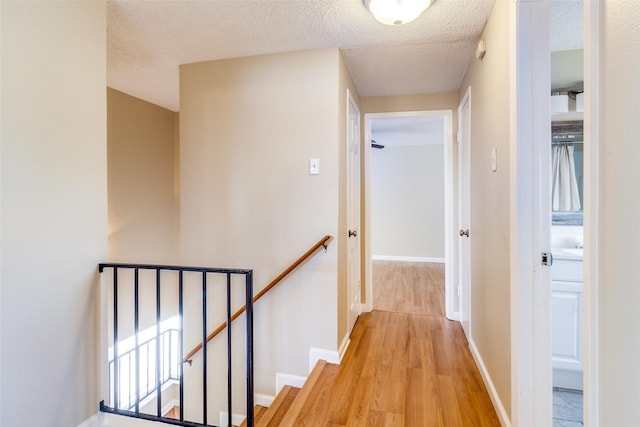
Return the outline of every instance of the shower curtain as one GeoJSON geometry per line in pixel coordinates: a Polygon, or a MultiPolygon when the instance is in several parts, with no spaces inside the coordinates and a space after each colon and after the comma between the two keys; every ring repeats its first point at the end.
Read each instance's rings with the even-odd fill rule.
{"type": "Polygon", "coordinates": [[[561,144],[552,147],[552,211],[577,211],[581,210],[581,206],[576,175],[575,171],[574,152],[574,146],[566,144],[561,144]]]}

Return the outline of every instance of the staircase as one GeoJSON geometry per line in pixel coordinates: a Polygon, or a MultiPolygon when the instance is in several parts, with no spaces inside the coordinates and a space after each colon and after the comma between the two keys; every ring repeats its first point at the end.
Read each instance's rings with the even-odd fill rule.
{"type": "MultiPolygon", "coordinates": [[[[320,421],[328,415],[327,410],[330,402],[332,387],[336,380],[339,366],[320,359],[314,368],[301,389],[296,387],[284,386],[270,407],[255,406],[255,427],[264,427],[314,425],[325,425],[320,421]]],[[[241,426],[246,427],[246,420],[241,426]]]]}

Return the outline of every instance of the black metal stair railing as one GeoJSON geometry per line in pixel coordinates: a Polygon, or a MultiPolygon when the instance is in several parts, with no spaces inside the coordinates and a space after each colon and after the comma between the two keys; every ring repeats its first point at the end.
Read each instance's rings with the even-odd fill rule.
{"type": "Polygon", "coordinates": [[[207,305],[208,278],[213,275],[226,277],[227,367],[227,403],[228,425],[231,426],[232,410],[232,346],[231,339],[232,277],[244,277],[244,296],[246,307],[245,337],[246,377],[246,401],[247,427],[254,427],[253,328],[253,274],[252,270],[138,264],[104,263],[99,265],[99,272],[103,273],[107,268],[112,270],[112,283],[113,307],[111,307],[112,323],[113,356],[109,358],[109,384],[111,405],[107,405],[104,401],[100,403],[100,411],[187,427],[210,426],[208,419],[207,396],[208,392],[207,375],[207,317],[210,310],[207,305]],[[184,381],[182,357],[184,353],[184,326],[183,322],[184,306],[185,278],[187,274],[199,274],[202,298],[202,368],[203,372],[202,385],[202,421],[185,420],[184,411],[184,381]],[[164,335],[169,331],[161,331],[161,317],[162,299],[161,272],[171,271],[177,273],[178,312],[179,326],[177,330],[177,375],[173,375],[171,367],[166,371],[167,364],[172,365],[171,361],[167,361],[167,350],[160,346],[164,335]],[[134,343],[131,349],[119,353],[119,316],[121,310],[118,306],[120,284],[119,277],[122,271],[133,271],[133,335],[134,343]],[[162,414],[162,388],[170,379],[179,383],[179,405],[181,409],[177,419],[167,417],[162,414]],[[140,307],[150,305],[155,305],[155,336],[140,343],[140,307]],[[140,281],[140,271],[151,271],[155,273],[155,301],[140,301],[141,286],[149,286],[148,281],[140,281]],[[129,378],[133,375],[133,398],[129,392],[123,403],[120,395],[122,375],[120,371],[123,363],[127,363],[126,367],[129,378]],[[142,412],[140,407],[143,399],[156,398],[155,414],[142,412]],[[145,384],[142,384],[143,365],[147,368],[151,366],[155,367],[155,372],[145,374],[145,384]],[[147,358],[151,357],[156,359],[140,360],[144,349],[147,358]],[[155,350],[151,352],[149,349],[152,342],[155,350]],[[155,385],[149,386],[150,379],[155,381],[155,385]]]}

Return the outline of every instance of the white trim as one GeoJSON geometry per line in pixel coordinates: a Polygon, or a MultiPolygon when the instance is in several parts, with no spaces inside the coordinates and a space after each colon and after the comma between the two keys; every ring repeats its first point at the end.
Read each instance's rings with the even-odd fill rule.
{"type": "Polygon", "coordinates": [[[361,182],[362,178],[361,171],[362,157],[361,122],[361,112],[350,90],[347,87],[346,112],[346,167],[347,187],[346,222],[349,229],[353,227],[361,236],[353,236],[358,240],[353,244],[351,237],[347,239],[346,247],[347,253],[347,287],[348,291],[347,334],[350,335],[361,313],[362,299],[362,217],[362,186],[361,182]],[[355,117],[355,131],[352,126],[352,117],[355,117]]]}
{"type": "MultiPolygon", "coordinates": [[[[445,137],[444,136],[445,189],[445,264],[453,265],[454,246],[452,240],[455,236],[454,223],[451,218],[454,212],[453,163],[453,110],[430,110],[375,113],[364,113],[364,138],[362,154],[363,169],[364,207],[364,233],[365,238],[364,249],[365,302],[363,306],[363,311],[369,311],[373,310],[372,256],[371,233],[371,171],[370,162],[371,144],[366,142],[371,141],[371,121],[377,119],[404,117],[442,117],[444,121],[445,137]]],[[[455,295],[455,285],[452,279],[450,268],[446,268],[445,273],[445,306],[449,307],[451,295],[455,295]]]]}
{"type": "Polygon", "coordinates": [[[98,419],[98,414],[95,414],[90,417],[78,425],[77,427],[97,427],[99,426],[98,419]]]}
{"type": "Polygon", "coordinates": [[[345,337],[340,345],[338,349],[338,360],[340,360],[336,363],[340,364],[350,344],[350,340],[349,336],[345,336],[345,337]]]}
{"type": "MultiPolygon", "coordinates": [[[[458,203],[456,215],[456,229],[462,230],[463,227],[470,228],[470,211],[471,141],[471,86],[468,86],[460,102],[457,110],[458,114],[457,150],[458,156],[458,184],[457,195],[458,203]],[[461,144],[465,136],[462,131],[463,122],[461,118],[465,105],[468,105],[468,119],[469,123],[466,138],[467,145],[465,153],[461,153],[461,144]],[[464,184],[467,189],[466,200],[462,200],[463,196],[460,189],[464,184]],[[461,182],[464,174],[466,183],[461,182]],[[462,171],[465,163],[467,171],[462,171]],[[463,219],[463,206],[466,211],[463,219]],[[463,220],[468,223],[462,225],[463,220]]],[[[455,284],[447,289],[449,298],[445,301],[447,318],[460,321],[466,336],[470,339],[472,328],[471,304],[472,300],[471,271],[471,248],[469,247],[464,266],[461,261],[461,241],[458,237],[456,255],[453,259],[453,267],[448,269],[451,274],[456,274],[456,280],[451,283],[455,284]],[[464,270],[468,283],[464,284],[462,279],[464,270]],[[462,306],[465,301],[466,307],[462,306]],[[461,295],[465,296],[464,301],[461,295]]]]}
{"type": "Polygon", "coordinates": [[[381,255],[380,255],[374,255],[370,258],[373,260],[386,261],[413,262],[432,263],[445,263],[445,258],[418,257],[406,256],[381,255]]]}
{"type": "MultiPolygon", "coordinates": [[[[511,222],[510,231],[510,243],[511,247],[510,254],[510,302],[511,314],[510,318],[511,358],[511,391],[511,418],[515,425],[526,425],[520,422],[526,409],[521,408],[520,397],[520,388],[524,386],[524,380],[520,374],[520,355],[530,349],[523,349],[519,340],[520,326],[520,316],[519,287],[515,284],[519,283],[520,277],[518,258],[515,253],[518,243],[516,231],[519,224],[513,224],[513,220],[518,214],[518,204],[515,198],[517,194],[517,180],[514,174],[517,170],[515,166],[518,160],[518,154],[516,150],[510,148],[509,153],[510,177],[510,216],[511,222]]],[[[516,31],[517,23],[517,8],[514,4],[510,6],[509,13],[509,96],[509,118],[510,128],[509,133],[510,147],[517,146],[517,140],[518,134],[515,125],[518,115],[512,106],[516,106],[517,102],[516,92],[517,88],[516,78],[518,69],[516,56],[517,46],[516,31]]],[[[529,380],[526,385],[530,388],[529,380]]]]}
{"type": "Polygon", "coordinates": [[[457,222],[455,212],[455,204],[456,192],[454,175],[455,171],[454,162],[453,110],[448,110],[445,116],[444,165],[444,198],[445,222],[444,226],[445,234],[445,257],[444,262],[448,266],[445,270],[445,314],[448,319],[455,320],[455,304],[456,287],[454,270],[456,261],[455,252],[457,241],[457,222]]]}
{"type": "Polygon", "coordinates": [[[508,415],[493,383],[481,356],[473,340],[469,340],[469,347],[488,392],[493,405],[502,427],[512,427],[508,415]]]}
{"type": "Polygon", "coordinates": [[[338,351],[328,350],[316,348],[309,348],[309,374],[313,369],[319,360],[324,360],[329,363],[340,364],[340,356],[338,351]]]}
{"type": "Polygon", "coordinates": [[[270,407],[275,399],[275,396],[268,395],[264,394],[260,394],[256,393],[255,395],[254,393],[254,401],[255,405],[258,405],[266,407],[270,407]]]}
{"type": "Polygon", "coordinates": [[[452,311],[454,312],[446,313],[445,316],[448,320],[460,322],[461,320],[461,316],[459,311],[452,311]]]}
{"type": "Polygon", "coordinates": [[[276,395],[281,391],[284,386],[288,385],[293,387],[302,388],[307,378],[307,377],[289,374],[282,373],[276,372],[276,395]]]}
{"type": "Polygon", "coordinates": [[[362,172],[363,182],[360,182],[364,192],[364,207],[364,224],[362,224],[364,231],[364,273],[365,295],[365,301],[362,305],[363,312],[371,312],[373,309],[373,278],[372,267],[371,220],[371,164],[371,144],[364,141],[371,141],[371,118],[369,113],[364,113],[364,132],[363,149],[361,150],[362,172]]]}
{"type": "Polygon", "coordinates": [[[585,146],[584,161],[585,169],[584,192],[585,196],[583,236],[584,240],[584,326],[584,369],[583,373],[584,393],[584,424],[591,427],[599,427],[599,403],[598,399],[599,381],[599,305],[598,301],[599,289],[599,228],[598,224],[599,212],[599,120],[600,114],[599,105],[600,81],[599,77],[600,55],[600,27],[603,2],[590,1],[584,3],[584,70],[585,104],[584,120],[585,146]]]}

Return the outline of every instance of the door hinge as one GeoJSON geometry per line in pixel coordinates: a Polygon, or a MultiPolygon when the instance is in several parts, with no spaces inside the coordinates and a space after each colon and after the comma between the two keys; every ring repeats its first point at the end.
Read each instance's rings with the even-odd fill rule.
{"type": "Polygon", "coordinates": [[[541,257],[541,264],[544,266],[552,266],[553,264],[553,256],[551,252],[542,252],[541,257]]]}

